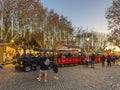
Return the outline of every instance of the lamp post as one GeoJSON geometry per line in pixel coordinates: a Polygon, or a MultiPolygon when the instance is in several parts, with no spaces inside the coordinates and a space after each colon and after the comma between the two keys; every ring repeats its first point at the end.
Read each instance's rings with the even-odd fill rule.
{"type": "Polygon", "coordinates": [[[14,43],[14,40],[12,38],[11,43],[14,43]]]}
{"type": "Polygon", "coordinates": [[[89,46],[88,41],[89,43],[90,39],[89,37],[86,38],[88,49],[89,52],[89,46]]]}

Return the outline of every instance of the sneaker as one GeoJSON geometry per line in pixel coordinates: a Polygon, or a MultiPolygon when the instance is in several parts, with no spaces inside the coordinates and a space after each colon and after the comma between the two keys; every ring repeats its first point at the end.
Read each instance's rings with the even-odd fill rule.
{"type": "Polygon", "coordinates": [[[56,79],[56,77],[52,77],[55,79],[56,79]]]}
{"type": "Polygon", "coordinates": [[[38,81],[41,81],[40,77],[39,79],[38,77],[38,81]]]}
{"type": "Polygon", "coordinates": [[[47,80],[44,80],[44,82],[47,82],[47,80]]]}
{"type": "Polygon", "coordinates": [[[56,79],[59,79],[57,76],[56,79]]]}

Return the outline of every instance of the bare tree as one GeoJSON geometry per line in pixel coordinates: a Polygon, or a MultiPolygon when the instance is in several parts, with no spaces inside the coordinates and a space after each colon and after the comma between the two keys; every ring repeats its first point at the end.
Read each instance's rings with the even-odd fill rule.
{"type": "Polygon", "coordinates": [[[112,31],[111,32],[108,39],[109,41],[120,47],[120,36],[119,38],[120,34],[120,0],[113,0],[112,5],[107,9],[106,14],[106,18],[108,21],[108,29],[112,31]]]}
{"type": "Polygon", "coordinates": [[[0,14],[1,20],[0,18],[1,24],[0,35],[1,40],[5,42],[10,42],[10,40],[12,40],[16,41],[14,42],[19,44],[20,43],[19,41],[27,43],[27,42],[31,41],[35,41],[40,44],[41,47],[52,48],[59,44],[69,44],[71,43],[72,35],[73,35],[72,33],[74,30],[70,21],[67,20],[67,17],[61,16],[60,16],[53,10],[48,11],[47,9],[43,7],[39,1],[40,0],[0,0],[0,14]]]}

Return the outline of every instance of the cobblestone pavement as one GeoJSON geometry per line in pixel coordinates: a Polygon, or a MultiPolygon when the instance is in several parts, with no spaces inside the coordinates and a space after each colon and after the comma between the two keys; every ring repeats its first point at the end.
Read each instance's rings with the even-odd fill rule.
{"type": "Polygon", "coordinates": [[[97,64],[95,67],[95,69],[87,68],[81,65],[67,67],[61,68],[59,68],[59,80],[57,80],[53,79],[53,74],[52,70],[49,70],[48,74],[49,74],[48,78],[48,82],[44,82],[42,79],[39,83],[37,80],[35,77],[36,77],[36,71],[26,72],[20,71],[16,71],[13,65],[5,65],[3,69],[0,69],[0,90],[120,90],[120,66],[115,66],[115,65],[110,68],[106,67],[102,68],[100,64],[97,64]]]}

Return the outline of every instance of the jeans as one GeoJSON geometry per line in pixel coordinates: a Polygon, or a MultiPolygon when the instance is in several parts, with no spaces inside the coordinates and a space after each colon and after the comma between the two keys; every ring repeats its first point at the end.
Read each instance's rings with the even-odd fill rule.
{"type": "Polygon", "coordinates": [[[107,66],[110,67],[111,67],[111,61],[109,61],[111,60],[107,61],[107,66]]]}
{"type": "Polygon", "coordinates": [[[37,76],[38,77],[39,77],[40,71],[40,66],[36,66],[37,76]]]}
{"type": "Polygon", "coordinates": [[[91,60],[91,68],[94,68],[94,62],[95,61],[91,60]]]}

